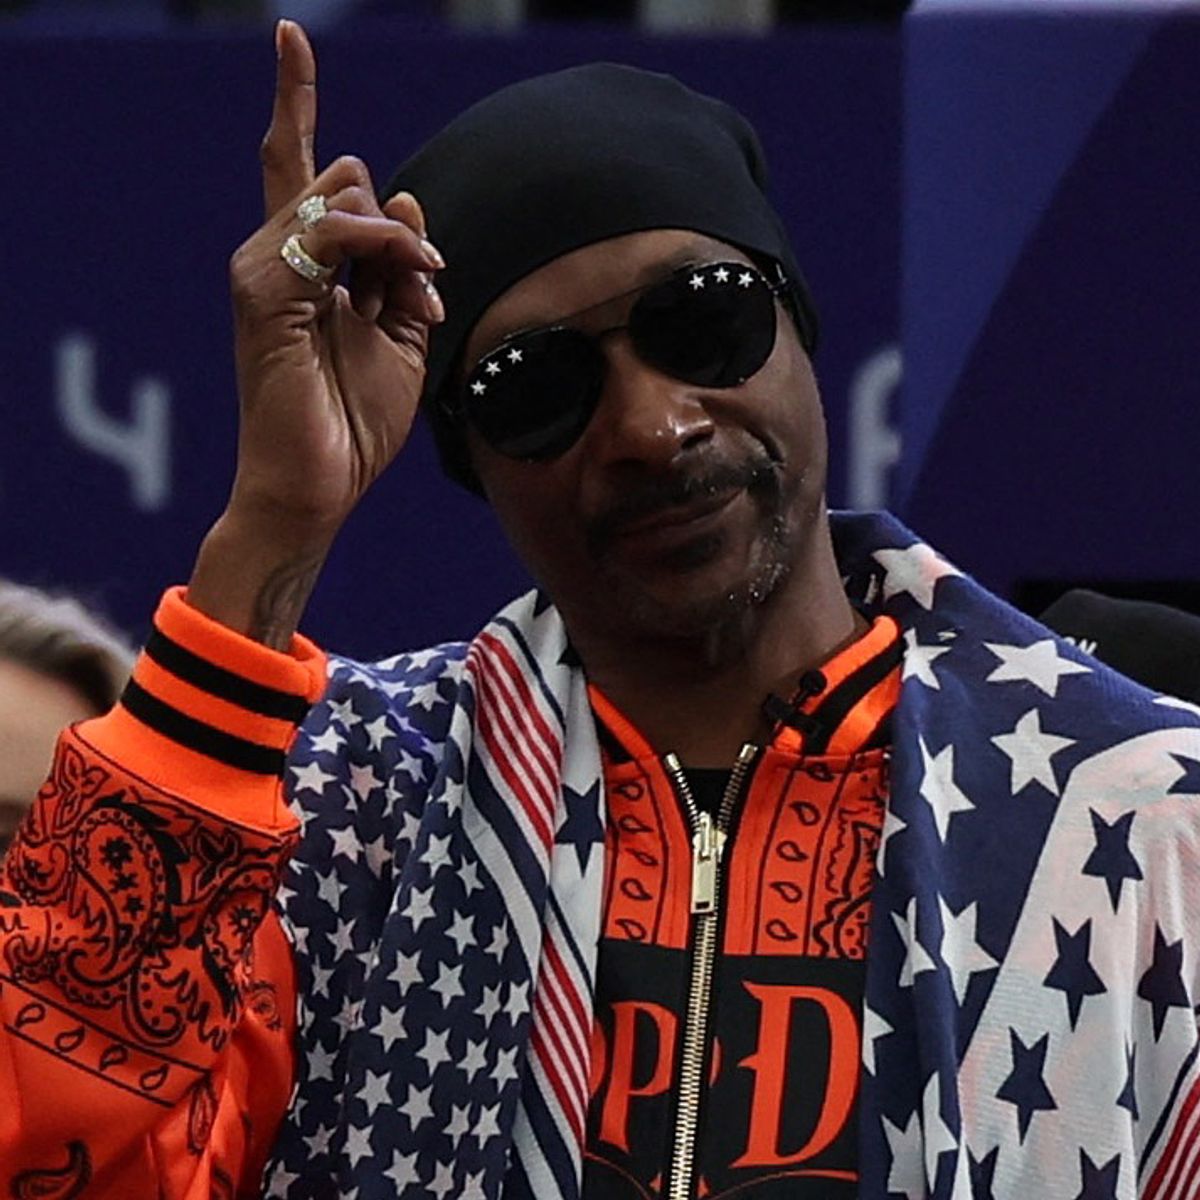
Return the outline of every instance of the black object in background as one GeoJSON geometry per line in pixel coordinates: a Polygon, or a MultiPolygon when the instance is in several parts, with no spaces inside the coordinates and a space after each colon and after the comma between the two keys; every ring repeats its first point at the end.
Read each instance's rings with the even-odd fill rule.
{"type": "Polygon", "coordinates": [[[1200,616],[1153,601],[1113,598],[1083,588],[1066,592],[1040,615],[1043,623],[1111,667],[1146,686],[1187,701],[1200,704],[1200,616]]]}
{"type": "Polygon", "coordinates": [[[526,13],[530,19],[546,19],[616,21],[632,21],[636,18],[637,0],[528,0],[526,13]]]}
{"type": "Polygon", "coordinates": [[[911,5],[911,0],[776,0],[776,16],[779,21],[862,22],[873,21],[899,21],[911,5]]]}
{"type": "MultiPolygon", "coordinates": [[[[912,0],[775,0],[775,14],[777,22],[847,22],[898,21],[910,6],[912,0]]],[[[527,15],[532,19],[550,19],[616,21],[631,21],[637,19],[638,0],[528,0],[527,15]]]]}

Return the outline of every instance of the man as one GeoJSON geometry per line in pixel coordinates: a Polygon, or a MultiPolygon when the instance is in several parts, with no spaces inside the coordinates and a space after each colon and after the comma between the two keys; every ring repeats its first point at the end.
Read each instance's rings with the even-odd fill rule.
{"type": "Polygon", "coordinates": [[[816,321],[789,246],[765,197],[758,144],[737,114],[664,78],[612,67],[584,68],[510,88],[464,114],[405,165],[381,207],[356,160],[313,174],[314,66],[301,31],[281,24],[277,109],[264,148],[268,221],[233,259],[242,432],[232,500],[203,545],[188,590],[170,592],[118,711],[70,733],[7,865],[1,1067],[21,1106],[0,1111],[0,1169],[14,1194],[358,1196],[1069,1196],[1188,1195],[1198,1096],[1194,945],[1200,742],[1194,713],[1162,705],[987,596],[892,521],[826,518],[824,434],[811,364],[816,321]],[[294,630],[339,523],[401,446],[422,393],[449,473],[485,494],[542,588],[509,607],[473,640],[367,665],[331,663],[294,630]],[[348,288],[333,287],[332,271],[351,260],[348,288]]]}

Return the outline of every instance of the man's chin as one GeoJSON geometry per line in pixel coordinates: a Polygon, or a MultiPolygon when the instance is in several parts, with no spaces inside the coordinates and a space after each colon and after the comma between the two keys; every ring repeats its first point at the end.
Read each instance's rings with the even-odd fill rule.
{"type": "Polygon", "coordinates": [[[605,600],[610,622],[618,631],[635,638],[651,638],[662,641],[692,641],[709,638],[743,622],[775,592],[787,574],[786,565],[775,559],[750,571],[733,572],[716,563],[698,563],[689,571],[681,560],[666,564],[650,578],[622,573],[611,579],[605,600]]]}

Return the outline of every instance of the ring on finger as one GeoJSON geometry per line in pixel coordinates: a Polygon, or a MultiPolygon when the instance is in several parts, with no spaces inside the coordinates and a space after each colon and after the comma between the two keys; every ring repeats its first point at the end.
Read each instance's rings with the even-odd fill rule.
{"type": "Polygon", "coordinates": [[[280,249],[280,256],[295,273],[310,282],[325,283],[334,274],[335,269],[319,262],[305,249],[298,234],[293,234],[286,239],[280,249]]]}
{"type": "Polygon", "coordinates": [[[314,228],[328,214],[327,200],[322,194],[315,194],[307,197],[299,204],[296,210],[296,215],[306,230],[314,228]]]}

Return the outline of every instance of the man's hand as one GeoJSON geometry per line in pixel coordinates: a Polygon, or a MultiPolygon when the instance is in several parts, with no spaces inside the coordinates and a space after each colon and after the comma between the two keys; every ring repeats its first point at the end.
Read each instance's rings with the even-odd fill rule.
{"type": "Polygon", "coordinates": [[[397,454],[408,435],[422,388],[428,327],[442,320],[442,306],[431,279],[443,260],[425,237],[424,217],[416,198],[403,192],[380,208],[365,164],[343,156],[315,177],[313,149],[316,121],[315,58],[299,25],[284,21],[277,27],[278,71],[274,111],[261,151],[267,222],[232,256],[231,271],[241,417],[237,470],[228,508],[205,540],[188,590],[188,602],[227,625],[280,649],[288,644],[334,535],[359,498],[397,454]],[[280,247],[294,233],[311,259],[334,270],[351,261],[347,286],[305,280],[280,257],[280,247]],[[307,230],[295,213],[301,201],[316,194],[326,198],[328,215],[307,230]]]}

